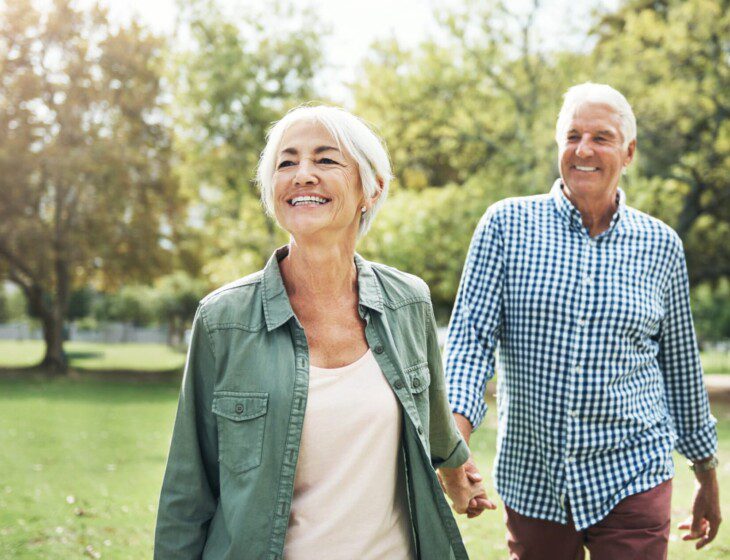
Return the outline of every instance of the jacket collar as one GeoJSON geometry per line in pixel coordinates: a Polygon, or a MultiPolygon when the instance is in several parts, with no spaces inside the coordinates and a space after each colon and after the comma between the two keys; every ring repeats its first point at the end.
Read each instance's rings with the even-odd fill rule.
{"type": "MultiPolygon", "coordinates": [[[[275,251],[269,259],[263,271],[262,280],[264,315],[268,332],[286,323],[294,315],[281,275],[279,261],[288,256],[289,246],[283,246],[275,251]]],[[[358,289],[359,305],[383,313],[383,298],[380,286],[371,264],[356,253],[354,259],[358,275],[358,289]]]]}

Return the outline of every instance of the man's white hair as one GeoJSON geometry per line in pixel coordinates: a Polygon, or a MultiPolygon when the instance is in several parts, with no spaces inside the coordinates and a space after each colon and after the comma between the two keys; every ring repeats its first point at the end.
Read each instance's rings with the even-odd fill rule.
{"type": "Polygon", "coordinates": [[[630,142],[636,139],[637,130],[636,119],[632,109],[625,96],[609,85],[587,82],[569,88],[564,95],[564,101],[557,120],[555,140],[561,147],[565,141],[568,129],[576,111],[585,104],[601,104],[609,106],[616,112],[620,119],[621,125],[620,131],[622,135],[624,150],[630,142]]]}
{"type": "Polygon", "coordinates": [[[375,215],[386,199],[390,182],[392,178],[391,165],[384,141],[360,118],[341,108],[321,105],[315,106],[300,106],[290,111],[269,130],[266,145],[261,155],[257,171],[256,180],[260,190],[262,202],[267,213],[275,219],[274,206],[274,183],[273,179],[276,169],[277,154],[284,134],[293,124],[304,121],[317,122],[324,126],[336,141],[340,150],[347,153],[357,162],[364,195],[369,198],[374,196],[382,186],[381,194],[372,207],[360,217],[359,236],[364,235],[368,230],[375,215]]]}

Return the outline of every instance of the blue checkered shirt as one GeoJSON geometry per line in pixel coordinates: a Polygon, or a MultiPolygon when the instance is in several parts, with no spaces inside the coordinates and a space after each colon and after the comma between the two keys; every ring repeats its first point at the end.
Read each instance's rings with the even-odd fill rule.
{"type": "Polygon", "coordinates": [[[591,239],[577,209],[566,199],[558,179],[549,194],[501,201],[487,209],[473,236],[449,328],[446,350],[446,372],[453,411],[466,416],[476,428],[486,413],[484,394],[487,381],[494,375],[494,354],[498,346],[498,438],[494,474],[497,491],[508,506],[523,515],[566,524],[568,502],[576,529],[581,530],[603,519],[622,498],[653,488],[673,476],[672,449],[695,461],[715,454],[717,446],[716,422],[710,413],[690,310],[687,272],[681,241],[674,231],[660,221],[625,205],[624,193],[619,190],[619,205],[608,230],[591,239]]]}

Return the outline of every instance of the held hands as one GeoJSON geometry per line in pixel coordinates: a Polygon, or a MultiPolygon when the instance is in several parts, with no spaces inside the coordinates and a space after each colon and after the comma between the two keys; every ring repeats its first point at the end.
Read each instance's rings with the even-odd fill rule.
{"type": "Polygon", "coordinates": [[[686,541],[699,539],[695,545],[696,549],[700,549],[714,540],[717,534],[722,519],[720,510],[719,493],[719,488],[715,469],[696,474],[699,484],[695,492],[692,510],[692,516],[680,524],[678,529],[690,531],[682,536],[682,540],[686,541]]]}
{"type": "Polygon", "coordinates": [[[462,514],[466,513],[468,518],[478,517],[485,509],[495,510],[496,506],[488,498],[482,483],[483,479],[471,456],[465,464],[455,468],[441,468],[438,473],[440,482],[443,489],[452,501],[452,506],[457,513],[462,514]]]}

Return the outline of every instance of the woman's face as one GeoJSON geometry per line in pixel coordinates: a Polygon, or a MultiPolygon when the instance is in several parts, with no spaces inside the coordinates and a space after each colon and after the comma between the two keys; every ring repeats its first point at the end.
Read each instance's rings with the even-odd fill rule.
{"type": "Polygon", "coordinates": [[[283,136],[277,158],[274,176],[274,207],[276,218],[281,226],[298,240],[313,236],[330,236],[335,239],[345,235],[356,239],[361,215],[361,207],[365,204],[358,166],[350,154],[340,151],[335,140],[325,127],[316,121],[300,121],[289,128],[283,136]]]}

